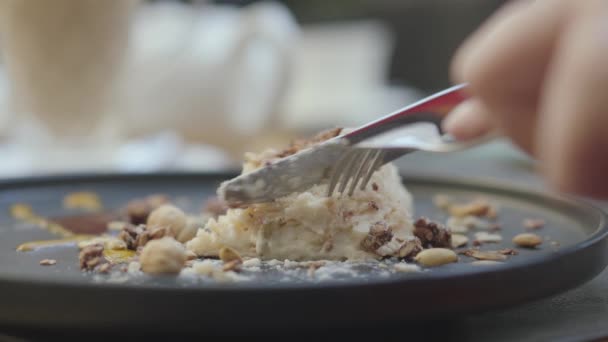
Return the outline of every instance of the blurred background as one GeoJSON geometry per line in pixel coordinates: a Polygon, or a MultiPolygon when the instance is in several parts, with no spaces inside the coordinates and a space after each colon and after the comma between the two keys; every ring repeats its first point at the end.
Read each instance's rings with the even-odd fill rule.
{"type": "Polygon", "coordinates": [[[457,46],[505,0],[285,0],[281,1],[73,0],[0,0],[0,155],[2,159],[0,178],[52,173],[101,171],[144,172],[166,170],[221,170],[238,168],[243,153],[284,145],[294,138],[336,126],[357,126],[408,104],[432,92],[449,86],[449,62],[457,46]]]}

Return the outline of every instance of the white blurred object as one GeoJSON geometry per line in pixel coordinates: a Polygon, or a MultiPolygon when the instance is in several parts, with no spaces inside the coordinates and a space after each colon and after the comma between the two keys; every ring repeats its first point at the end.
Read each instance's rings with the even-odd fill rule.
{"type": "Polygon", "coordinates": [[[179,135],[172,131],[164,131],[155,135],[131,141],[122,146],[116,154],[114,160],[116,170],[123,172],[150,172],[166,170],[197,171],[220,171],[236,167],[233,161],[227,155],[217,148],[209,145],[188,145],[181,139],[179,135]]]}
{"type": "Polygon", "coordinates": [[[391,86],[387,84],[390,62],[393,51],[393,36],[380,21],[368,20],[354,21],[304,26],[297,49],[289,91],[282,104],[283,112],[282,123],[286,128],[313,131],[336,125],[356,126],[388,113],[423,96],[413,88],[391,86]]]}
{"type": "Polygon", "coordinates": [[[234,144],[242,145],[244,138],[254,136],[273,119],[289,74],[292,50],[296,42],[298,27],[290,12],[281,4],[273,2],[261,2],[241,8],[232,6],[203,4],[199,6],[163,2],[147,5],[138,13],[134,22],[132,41],[128,55],[127,67],[118,91],[121,95],[115,103],[114,110],[121,114],[131,134],[147,134],[169,127],[188,137],[202,137],[203,141],[224,147],[234,144]]]}

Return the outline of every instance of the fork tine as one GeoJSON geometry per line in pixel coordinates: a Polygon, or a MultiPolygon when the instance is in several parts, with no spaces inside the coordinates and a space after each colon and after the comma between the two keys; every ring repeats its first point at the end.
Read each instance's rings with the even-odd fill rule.
{"type": "Polygon", "coordinates": [[[384,155],[383,151],[379,150],[377,150],[373,158],[373,161],[368,169],[366,174],[362,183],[361,182],[360,190],[364,190],[365,189],[373,174],[382,164],[384,156],[384,155]]]}
{"type": "Polygon", "coordinates": [[[369,168],[369,164],[373,161],[373,157],[374,151],[372,150],[367,150],[362,153],[362,157],[359,163],[359,165],[350,185],[348,193],[348,197],[353,195],[357,185],[361,178],[362,173],[364,169],[369,168]]]}
{"type": "Polygon", "coordinates": [[[343,175],[344,171],[345,164],[349,159],[353,157],[352,153],[348,152],[340,158],[332,168],[331,173],[327,194],[328,197],[332,196],[335,189],[343,175]]]}
{"type": "Polygon", "coordinates": [[[341,179],[341,183],[338,192],[343,195],[347,185],[349,181],[353,175],[353,171],[357,166],[360,162],[362,155],[363,154],[356,150],[351,152],[353,156],[345,165],[343,170],[343,176],[341,179]]]}

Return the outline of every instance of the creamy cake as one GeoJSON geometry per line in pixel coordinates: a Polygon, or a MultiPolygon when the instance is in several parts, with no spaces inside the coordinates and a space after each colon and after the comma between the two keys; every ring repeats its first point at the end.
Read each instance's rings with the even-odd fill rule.
{"type": "MultiPolygon", "coordinates": [[[[352,260],[377,259],[388,256],[408,257],[421,249],[420,240],[413,236],[412,214],[412,198],[402,183],[396,167],[388,163],[374,174],[365,190],[356,192],[352,197],[326,197],[327,184],[323,183],[313,186],[307,190],[280,198],[270,203],[255,204],[245,208],[231,208],[223,215],[208,221],[186,245],[187,249],[202,257],[216,257],[222,247],[231,247],[243,256],[265,259],[314,260],[352,260]]],[[[338,135],[341,131],[337,129],[322,133],[309,140],[297,141],[283,151],[269,149],[258,154],[246,154],[242,173],[262,167],[276,159],[291,155],[302,149],[338,135]]]]}

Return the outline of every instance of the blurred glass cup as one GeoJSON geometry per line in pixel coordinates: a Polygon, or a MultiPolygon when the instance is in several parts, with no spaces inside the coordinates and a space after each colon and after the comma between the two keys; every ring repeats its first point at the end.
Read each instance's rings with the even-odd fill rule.
{"type": "Polygon", "coordinates": [[[48,165],[50,159],[64,168],[71,164],[75,167],[98,166],[105,160],[111,163],[110,153],[121,137],[121,125],[115,123],[119,118],[107,112],[107,105],[112,96],[112,84],[122,67],[128,42],[130,18],[138,0],[54,0],[50,1],[30,0],[3,0],[0,4],[1,16],[0,24],[3,57],[11,83],[11,94],[13,117],[12,123],[16,140],[26,145],[48,165]]]}

